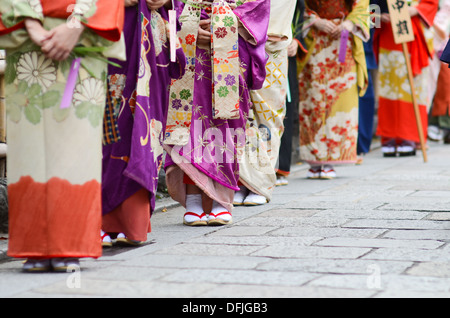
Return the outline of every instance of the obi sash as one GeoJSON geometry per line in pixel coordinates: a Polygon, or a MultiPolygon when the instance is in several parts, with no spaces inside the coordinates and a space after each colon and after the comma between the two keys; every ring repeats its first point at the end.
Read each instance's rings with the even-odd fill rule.
{"type": "Polygon", "coordinates": [[[211,16],[211,44],[212,78],[211,82],[213,113],[215,119],[239,119],[239,85],[240,65],[238,49],[238,21],[229,4],[224,0],[215,0],[211,2],[204,0],[190,0],[186,4],[179,18],[182,25],[177,34],[183,47],[186,58],[186,73],[181,79],[173,81],[171,85],[165,144],[182,146],[188,144],[192,110],[194,99],[195,69],[198,32],[202,8],[211,16]]]}

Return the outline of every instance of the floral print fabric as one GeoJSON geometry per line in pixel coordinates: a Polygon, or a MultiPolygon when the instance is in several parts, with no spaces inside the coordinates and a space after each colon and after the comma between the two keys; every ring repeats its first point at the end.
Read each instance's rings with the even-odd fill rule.
{"type": "MultiPolygon", "coordinates": [[[[239,119],[239,88],[238,83],[240,67],[238,48],[238,41],[237,20],[226,0],[213,1],[212,6],[206,6],[205,11],[211,15],[211,28],[212,32],[211,57],[214,81],[212,82],[214,118],[229,119],[239,119]],[[219,46],[214,45],[220,42],[219,46]]],[[[194,72],[196,63],[202,63],[196,58],[197,46],[197,36],[203,0],[195,0],[191,3],[186,4],[180,17],[182,26],[178,34],[182,46],[187,58],[186,74],[183,78],[172,83],[171,87],[165,144],[185,145],[188,141],[191,116],[194,94],[193,90],[195,77],[194,72]]]]}

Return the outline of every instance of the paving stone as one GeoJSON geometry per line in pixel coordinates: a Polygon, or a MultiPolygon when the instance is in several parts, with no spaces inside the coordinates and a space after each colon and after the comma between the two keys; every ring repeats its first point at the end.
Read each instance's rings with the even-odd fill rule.
{"type": "Polygon", "coordinates": [[[450,240],[450,230],[410,230],[399,230],[393,229],[386,231],[382,236],[386,238],[401,239],[410,239],[429,240],[427,239],[436,240],[450,240]]]}
{"type": "Polygon", "coordinates": [[[442,212],[430,213],[426,218],[429,220],[449,221],[450,221],[450,211],[448,212],[442,212]]]}
{"type": "Polygon", "coordinates": [[[384,260],[397,260],[404,261],[427,262],[450,262],[450,254],[443,249],[428,250],[408,248],[379,248],[363,256],[363,259],[384,260]]]}
{"type": "Polygon", "coordinates": [[[418,220],[428,216],[428,212],[408,211],[399,211],[393,212],[389,210],[344,210],[330,209],[320,211],[315,214],[316,217],[335,217],[353,219],[382,219],[411,220],[411,219],[418,220]]]}
{"type": "Polygon", "coordinates": [[[155,252],[155,254],[182,255],[193,255],[191,254],[199,255],[222,256],[244,256],[248,255],[257,250],[261,249],[261,246],[223,245],[197,244],[193,244],[188,243],[184,244],[180,244],[164,249],[155,252]]]}
{"type": "Polygon", "coordinates": [[[380,261],[356,259],[332,259],[334,260],[316,258],[308,259],[291,259],[273,259],[258,265],[257,269],[288,271],[286,272],[297,271],[317,273],[350,274],[365,274],[372,273],[376,271],[382,274],[400,274],[404,272],[414,264],[413,262],[405,261],[380,261]]]}
{"type": "Polygon", "coordinates": [[[381,275],[376,279],[370,275],[325,275],[309,283],[308,286],[321,286],[333,288],[365,289],[372,290],[394,290],[405,293],[412,292],[442,292],[446,293],[450,292],[450,279],[445,278],[425,277],[414,277],[406,275],[381,275]]]}
{"type": "Polygon", "coordinates": [[[368,248],[336,247],[329,247],[307,246],[300,246],[296,248],[281,248],[277,246],[271,246],[260,249],[250,255],[255,256],[261,256],[279,258],[317,258],[340,259],[352,259],[360,257],[371,250],[368,248]]]}
{"type": "Polygon", "coordinates": [[[189,241],[189,243],[215,245],[248,245],[271,246],[308,246],[324,238],[321,237],[278,237],[266,235],[264,236],[242,236],[238,237],[232,236],[222,236],[218,233],[213,233],[207,236],[196,238],[189,241]]]}
{"type": "Polygon", "coordinates": [[[189,270],[179,270],[170,275],[163,277],[164,281],[173,282],[193,283],[196,282],[221,284],[225,283],[250,285],[281,286],[300,286],[318,277],[318,274],[297,272],[293,272],[288,275],[284,272],[278,271],[253,271],[231,270],[219,270],[213,269],[209,270],[203,269],[193,269],[189,270]]]}
{"type": "Polygon", "coordinates": [[[214,285],[210,283],[187,283],[179,284],[162,281],[136,281],[114,280],[82,279],[79,289],[78,287],[69,288],[66,282],[61,282],[49,285],[41,288],[37,288],[32,291],[42,294],[55,294],[70,297],[106,297],[129,298],[174,298],[195,297],[206,291],[211,289],[214,285]]]}
{"type": "Polygon", "coordinates": [[[383,229],[376,229],[366,228],[362,229],[356,228],[349,228],[331,227],[327,228],[323,227],[316,227],[309,225],[308,226],[286,227],[271,231],[270,234],[272,236],[296,236],[300,237],[305,236],[335,237],[343,236],[344,237],[355,237],[374,238],[379,236],[383,234],[387,230],[383,229]]]}
{"type": "Polygon", "coordinates": [[[279,227],[271,226],[235,226],[233,227],[229,227],[221,229],[219,229],[216,231],[210,234],[207,235],[210,236],[229,236],[233,237],[246,236],[259,236],[264,235],[273,230],[278,228],[279,227]]]}
{"type": "Polygon", "coordinates": [[[406,210],[427,211],[432,212],[445,211],[449,211],[450,202],[449,200],[437,202],[435,199],[428,202],[423,202],[422,200],[414,202],[388,203],[390,204],[383,205],[383,209],[388,210],[406,210]]]}
{"type": "Polygon", "coordinates": [[[186,255],[165,255],[155,254],[150,257],[138,259],[129,260],[121,263],[121,266],[141,266],[150,268],[153,270],[158,271],[161,269],[169,269],[171,272],[174,269],[253,269],[266,262],[270,261],[270,258],[241,256],[233,256],[229,255],[225,256],[186,255]]]}
{"type": "Polygon", "coordinates": [[[448,223],[429,220],[385,220],[359,219],[357,220],[352,220],[347,223],[343,225],[343,227],[350,228],[372,228],[395,229],[409,229],[413,230],[422,229],[435,229],[439,230],[444,229],[450,229],[450,222],[448,223]]]}
{"type": "Polygon", "coordinates": [[[407,274],[417,276],[422,276],[441,277],[450,278],[450,263],[442,262],[436,263],[438,262],[422,262],[415,265],[408,269],[407,274]]]}
{"type": "Polygon", "coordinates": [[[261,217],[257,216],[250,219],[243,220],[235,224],[238,226],[270,226],[277,225],[277,228],[295,226],[293,227],[306,226],[311,225],[319,227],[339,227],[348,222],[348,219],[335,217],[336,218],[322,217],[318,217],[314,216],[302,218],[294,217],[261,217]]]}
{"type": "Polygon", "coordinates": [[[339,298],[369,298],[374,296],[377,292],[365,290],[355,290],[345,289],[304,286],[299,287],[283,286],[259,286],[256,288],[253,286],[238,284],[221,284],[208,291],[202,297],[224,298],[228,297],[235,298],[248,298],[257,299],[261,302],[268,298],[339,298]]]}
{"type": "Polygon", "coordinates": [[[435,249],[439,247],[444,245],[445,243],[437,241],[425,240],[409,240],[387,239],[373,239],[351,238],[343,238],[328,238],[314,243],[315,246],[346,246],[359,247],[382,248],[406,248],[429,249],[435,249]]]}

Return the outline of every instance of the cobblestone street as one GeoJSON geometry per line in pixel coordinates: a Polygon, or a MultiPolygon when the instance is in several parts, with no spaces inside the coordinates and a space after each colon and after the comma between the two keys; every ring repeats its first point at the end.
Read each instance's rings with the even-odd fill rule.
{"type": "MultiPolygon", "coordinates": [[[[331,180],[306,180],[306,166],[297,165],[289,178],[289,185],[277,188],[270,204],[254,207],[237,207],[233,213],[234,224],[223,227],[187,227],[182,224],[183,209],[166,199],[158,202],[158,210],[152,218],[152,231],[147,244],[137,248],[104,248],[104,256],[96,260],[91,259],[81,260],[82,272],[29,274],[21,271],[22,261],[3,257],[0,263],[0,297],[152,297],[211,298],[246,297],[257,298],[274,297],[343,297],[450,297],[450,145],[429,143],[428,162],[424,164],[421,151],[415,157],[383,158],[380,150],[375,150],[365,156],[362,166],[337,167],[338,178],[331,180]]],[[[7,240],[1,240],[0,243],[5,253],[7,240]]]]}

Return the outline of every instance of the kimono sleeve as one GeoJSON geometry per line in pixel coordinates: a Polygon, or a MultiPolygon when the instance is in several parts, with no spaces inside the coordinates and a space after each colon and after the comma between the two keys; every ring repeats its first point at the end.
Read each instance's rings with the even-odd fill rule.
{"type": "Polygon", "coordinates": [[[42,22],[44,17],[41,2],[38,0],[33,2],[25,0],[0,0],[0,35],[6,34],[18,29],[22,28],[24,25],[24,19],[29,18],[36,19],[42,22]]]}
{"type": "Polygon", "coordinates": [[[267,33],[270,15],[270,1],[262,0],[248,0],[234,9],[233,11],[240,23],[239,34],[248,42],[257,47],[262,42],[266,43],[267,38],[267,33]]]}
{"type": "Polygon", "coordinates": [[[72,15],[79,16],[82,22],[100,36],[111,41],[119,41],[123,29],[124,19],[124,5],[123,0],[37,0],[30,1],[28,0],[0,0],[0,13],[1,17],[0,24],[0,35],[9,33],[20,28],[24,27],[23,21],[27,18],[32,18],[44,22],[44,17],[58,18],[63,20],[67,19],[72,15]]]}
{"type": "MultiPolygon", "coordinates": [[[[96,33],[102,37],[108,40],[113,41],[117,41],[120,39],[123,28],[124,22],[124,15],[125,13],[123,0],[97,0],[95,4],[95,11],[88,16],[84,16],[86,20],[85,25],[91,29],[96,33]]],[[[77,0],[77,5],[83,2],[83,0],[77,0]]]]}
{"type": "Polygon", "coordinates": [[[251,89],[256,90],[262,88],[266,75],[266,71],[265,67],[267,62],[267,55],[265,49],[267,38],[267,33],[270,15],[270,2],[265,0],[251,0],[245,2],[233,10],[239,21],[239,32],[240,36],[239,45],[240,55],[245,53],[240,51],[246,51],[250,60],[248,67],[248,72],[250,75],[247,80],[248,86],[251,89]]]}
{"type": "Polygon", "coordinates": [[[439,4],[439,0],[421,0],[417,6],[418,12],[419,10],[419,15],[420,17],[427,27],[431,27],[433,25],[434,19],[438,10],[439,4]]]}

